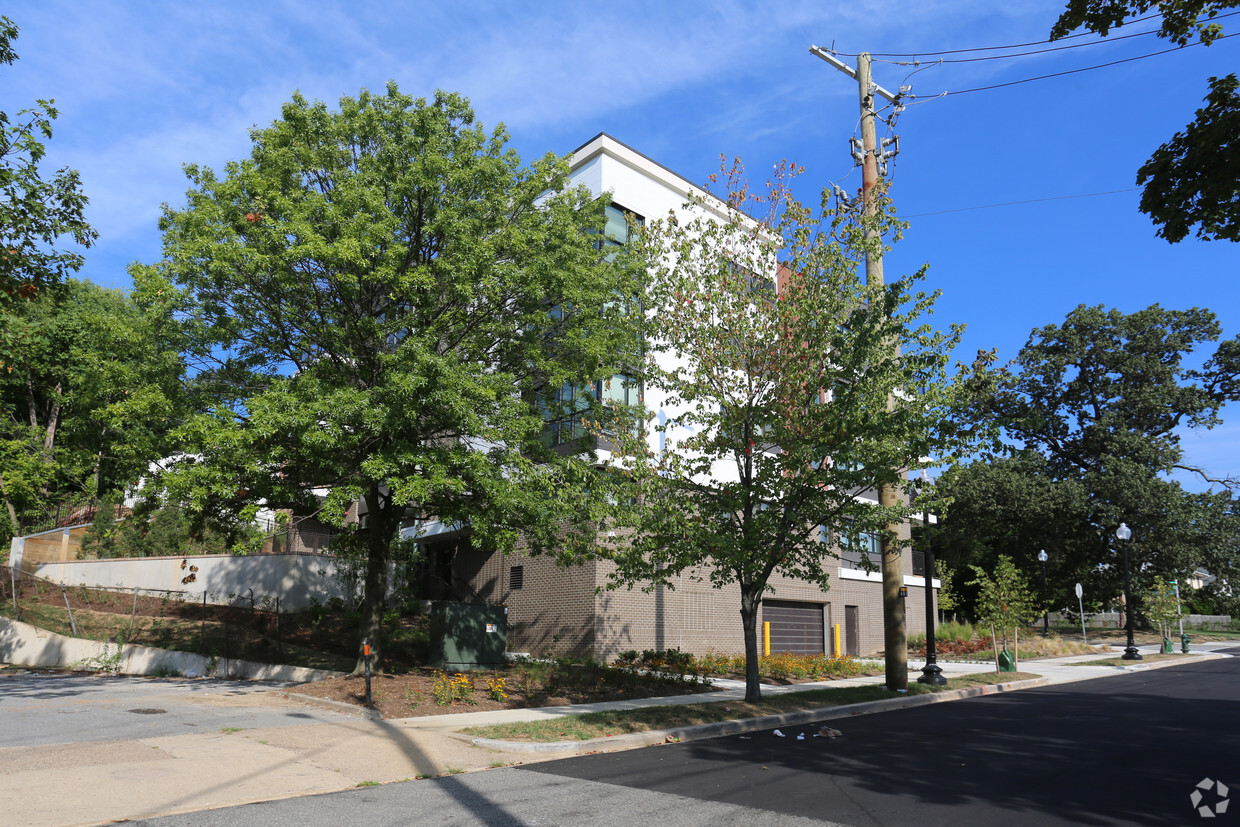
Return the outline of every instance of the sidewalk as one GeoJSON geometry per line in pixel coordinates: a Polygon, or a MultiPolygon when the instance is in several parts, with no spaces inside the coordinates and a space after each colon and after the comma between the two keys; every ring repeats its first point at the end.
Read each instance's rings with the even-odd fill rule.
{"type": "MultiPolygon", "coordinates": [[[[593,710],[742,699],[744,686],[732,686],[722,691],[698,695],[551,708],[489,711],[383,721],[341,716],[338,722],[78,744],[0,749],[0,800],[8,801],[6,823],[39,827],[102,823],[334,791],[365,785],[539,761],[575,753],[624,749],[665,740],[668,733],[643,734],[560,745],[540,745],[479,741],[455,732],[466,726],[559,717],[593,710]]],[[[1099,654],[1027,662],[1022,669],[1044,676],[1038,680],[961,691],[905,697],[793,715],[693,727],[672,734],[682,740],[843,717],[1032,686],[1061,683],[1115,675],[1122,668],[1107,666],[1071,666],[1075,662],[1110,656],[1099,654]]],[[[762,689],[770,695],[828,686],[882,684],[882,676],[762,689]]],[[[944,674],[951,676],[986,671],[980,664],[942,663],[944,674]]],[[[290,691],[288,699],[274,698],[296,710],[304,702],[290,691]]],[[[1122,669],[1147,669],[1178,662],[1135,663],[1122,669]]],[[[1209,653],[1195,647],[1194,655],[1209,657],[1209,653]]]]}

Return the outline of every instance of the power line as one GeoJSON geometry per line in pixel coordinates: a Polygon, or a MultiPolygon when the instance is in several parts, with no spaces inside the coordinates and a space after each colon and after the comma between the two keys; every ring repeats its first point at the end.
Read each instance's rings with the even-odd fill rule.
{"type": "MultiPolygon", "coordinates": [[[[942,92],[938,97],[990,90],[1089,71],[1176,52],[1203,44],[1196,42],[1152,53],[1117,60],[1091,66],[1068,70],[1002,83],[968,89],[942,92]]],[[[1215,40],[1219,40],[1236,36],[1232,35],[1223,35],[1215,40]]]]}
{"type": "MultiPolygon", "coordinates": [[[[1159,34],[1157,30],[1149,30],[1130,34],[1092,41],[1014,53],[966,58],[941,58],[930,65],[975,62],[1010,59],[1107,44],[1122,40],[1159,34]]],[[[887,61],[895,65],[914,65],[920,61],[887,61]]]]}
{"type": "Polygon", "coordinates": [[[1043,198],[1031,199],[976,206],[900,216],[904,218],[911,218],[931,216],[1008,206],[1091,197],[1138,191],[1137,187],[1117,190],[1043,198]]]}
{"type": "MultiPolygon", "coordinates": [[[[870,52],[870,57],[933,57],[937,55],[962,55],[966,52],[999,52],[1006,51],[1010,48],[1023,48],[1029,46],[1042,46],[1046,43],[1052,43],[1057,42],[1052,40],[1037,40],[1027,43],[1011,43],[1007,46],[979,46],[975,48],[949,48],[949,50],[938,52],[870,52]]],[[[1057,40],[1072,40],[1076,37],[1089,37],[1093,32],[1085,31],[1075,35],[1067,35],[1057,40]]],[[[1127,21],[1133,24],[1163,16],[1161,14],[1142,17],[1127,21]]],[[[839,52],[831,50],[832,55],[842,55],[846,57],[857,57],[857,52],[839,52]]]]}

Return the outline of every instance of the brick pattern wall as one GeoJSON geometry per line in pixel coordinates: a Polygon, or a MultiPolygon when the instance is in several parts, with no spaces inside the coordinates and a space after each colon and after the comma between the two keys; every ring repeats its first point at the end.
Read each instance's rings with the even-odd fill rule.
{"type": "Polygon", "coordinates": [[[526,652],[538,656],[547,655],[596,656],[596,598],[594,591],[596,562],[564,568],[558,566],[550,556],[530,556],[523,547],[507,555],[476,550],[458,555],[454,563],[454,576],[466,580],[481,597],[489,602],[506,605],[509,609],[507,647],[509,652],[526,652]],[[513,566],[522,567],[521,588],[511,589],[513,566]]]}
{"type": "MultiPolygon", "coordinates": [[[[687,572],[673,581],[674,588],[606,590],[611,564],[601,561],[560,569],[550,557],[529,555],[523,548],[508,556],[475,551],[459,554],[454,564],[454,575],[466,581],[483,599],[509,607],[508,650],[541,655],[570,655],[612,659],[625,650],[678,648],[695,654],[742,652],[744,647],[740,613],[740,593],[736,586],[713,589],[703,572],[687,572]],[[511,589],[512,566],[522,566],[523,587],[511,589]]],[[[840,578],[838,560],[829,561],[831,588],[825,592],[811,584],[778,576],[772,579],[766,598],[828,605],[829,624],[840,624],[843,645],[846,604],[859,606],[859,653],[868,655],[883,649],[882,582],[840,578]]],[[[906,621],[909,635],[924,632],[924,587],[915,581],[907,586],[906,621]]],[[[903,574],[912,575],[911,553],[906,549],[903,556],[903,574]]],[[[832,629],[826,630],[828,652],[832,650],[832,629]]]]}

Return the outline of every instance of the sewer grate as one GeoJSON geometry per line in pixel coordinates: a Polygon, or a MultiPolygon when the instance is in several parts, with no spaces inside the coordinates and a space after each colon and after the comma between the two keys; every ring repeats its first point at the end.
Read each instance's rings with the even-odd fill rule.
{"type": "Polygon", "coordinates": [[[128,711],[135,714],[149,715],[160,714],[166,714],[167,710],[159,708],[136,708],[128,710],[128,711]]]}

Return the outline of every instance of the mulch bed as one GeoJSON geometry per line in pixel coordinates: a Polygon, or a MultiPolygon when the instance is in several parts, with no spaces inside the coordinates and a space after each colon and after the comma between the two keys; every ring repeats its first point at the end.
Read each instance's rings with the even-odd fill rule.
{"type": "MultiPolygon", "coordinates": [[[[375,674],[371,680],[372,708],[388,719],[493,710],[542,707],[701,693],[713,691],[710,685],[670,682],[640,683],[632,687],[605,685],[590,687],[559,686],[553,692],[533,685],[528,693],[523,691],[513,670],[503,673],[478,672],[468,673],[473,685],[472,704],[462,701],[443,706],[436,703],[434,695],[435,670],[420,669],[398,674],[375,674]],[[506,679],[506,699],[497,701],[488,694],[487,677],[502,673],[506,679]]],[[[361,707],[365,707],[365,678],[361,676],[343,676],[295,686],[289,691],[361,707]]]]}

